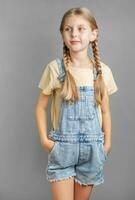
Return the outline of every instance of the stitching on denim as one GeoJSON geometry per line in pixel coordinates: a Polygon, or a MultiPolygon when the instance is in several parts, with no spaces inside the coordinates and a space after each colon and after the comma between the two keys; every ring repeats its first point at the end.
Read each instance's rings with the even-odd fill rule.
{"type": "Polygon", "coordinates": [[[87,186],[95,184],[94,183],[88,184],[90,183],[87,184],[83,183],[77,179],[75,177],[75,182],[79,183],[81,186],[87,186]]]}
{"type": "Polygon", "coordinates": [[[50,182],[54,182],[64,180],[65,180],[69,179],[75,176],[67,176],[69,177],[64,177],[57,179],[51,179],[47,178],[50,182]]]}

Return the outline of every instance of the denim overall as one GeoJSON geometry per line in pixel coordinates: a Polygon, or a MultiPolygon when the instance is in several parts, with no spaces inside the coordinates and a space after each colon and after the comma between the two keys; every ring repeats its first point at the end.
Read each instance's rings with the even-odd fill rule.
{"type": "MultiPolygon", "coordinates": [[[[51,140],[55,141],[54,145],[51,150],[48,154],[48,164],[46,168],[46,178],[51,182],[70,178],[70,177],[74,176],[75,182],[77,182],[81,185],[92,185],[90,184],[98,185],[104,182],[104,177],[103,168],[104,164],[108,157],[107,153],[104,149],[103,142],[104,144],[104,134],[100,126],[98,115],[98,112],[94,96],[94,87],[86,85],[88,86],[77,86],[80,96],[79,100],[72,104],[65,100],[62,100],[61,108],[59,118],[59,130],[55,131],[56,130],[51,129],[48,136],[51,140]]],[[[63,59],[57,59],[58,64],[60,68],[60,74],[58,78],[62,83],[64,80],[65,72],[63,59]]],[[[94,70],[94,78],[96,78],[94,70]]]]}

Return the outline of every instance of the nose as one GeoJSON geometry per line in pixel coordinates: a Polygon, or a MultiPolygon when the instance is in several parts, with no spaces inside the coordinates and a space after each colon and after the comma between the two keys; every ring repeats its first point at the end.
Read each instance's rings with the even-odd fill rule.
{"type": "Polygon", "coordinates": [[[74,37],[76,37],[78,34],[77,30],[75,29],[74,28],[71,32],[71,36],[74,37]]]}

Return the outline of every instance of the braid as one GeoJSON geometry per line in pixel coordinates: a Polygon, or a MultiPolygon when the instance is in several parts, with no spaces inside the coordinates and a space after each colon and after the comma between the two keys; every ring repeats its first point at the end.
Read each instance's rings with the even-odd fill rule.
{"type": "Polygon", "coordinates": [[[65,44],[64,42],[63,49],[64,62],[65,66],[64,64],[66,72],[70,70],[68,68],[70,61],[70,53],[68,48],[65,44]]]}
{"type": "MultiPolygon", "coordinates": [[[[95,63],[95,66],[97,71],[97,73],[99,69],[100,67],[101,68],[100,61],[99,50],[98,45],[98,41],[97,40],[91,43],[92,44],[93,54],[94,59],[95,63]]],[[[101,73],[102,75],[102,70],[101,73]]],[[[97,74],[98,76],[98,72],[97,74]]],[[[101,69],[100,69],[100,70],[101,70],[101,69]]]]}
{"type": "Polygon", "coordinates": [[[94,66],[96,69],[96,80],[94,80],[95,95],[97,103],[98,104],[96,105],[101,104],[102,98],[104,94],[104,88],[105,86],[102,74],[102,71],[100,62],[100,58],[98,44],[98,40],[94,40],[96,41],[91,42],[91,44],[93,52],[94,62],[94,66]]]}
{"type": "Polygon", "coordinates": [[[65,73],[65,77],[64,82],[62,88],[61,95],[64,99],[69,101],[69,103],[73,103],[74,101],[79,99],[79,95],[77,91],[77,88],[76,83],[74,79],[74,78],[70,72],[69,67],[71,60],[70,52],[68,48],[65,44],[64,42],[63,45],[63,55],[64,59],[63,62],[64,60],[65,73]]]}

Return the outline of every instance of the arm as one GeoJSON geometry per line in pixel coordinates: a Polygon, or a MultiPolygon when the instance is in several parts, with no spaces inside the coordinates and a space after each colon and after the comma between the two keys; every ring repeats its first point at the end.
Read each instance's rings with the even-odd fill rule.
{"type": "Polygon", "coordinates": [[[104,140],[105,138],[104,146],[107,153],[109,153],[111,150],[111,114],[109,102],[109,96],[106,90],[105,89],[105,94],[102,100],[101,108],[102,116],[102,129],[105,135],[104,138],[105,136],[104,140]]]}
{"type": "Polygon", "coordinates": [[[37,125],[39,132],[40,141],[42,146],[46,148],[45,149],[47,148],[47,150],[51,148],[52,148],[52,144],[54,144],[54,142],[52,140],[48,139],[47,134],[47,109],[49,98],[50,95],[46,95],[41,92],[39,96],[38,101],[36,107],[36,115],[37,125]]]}

